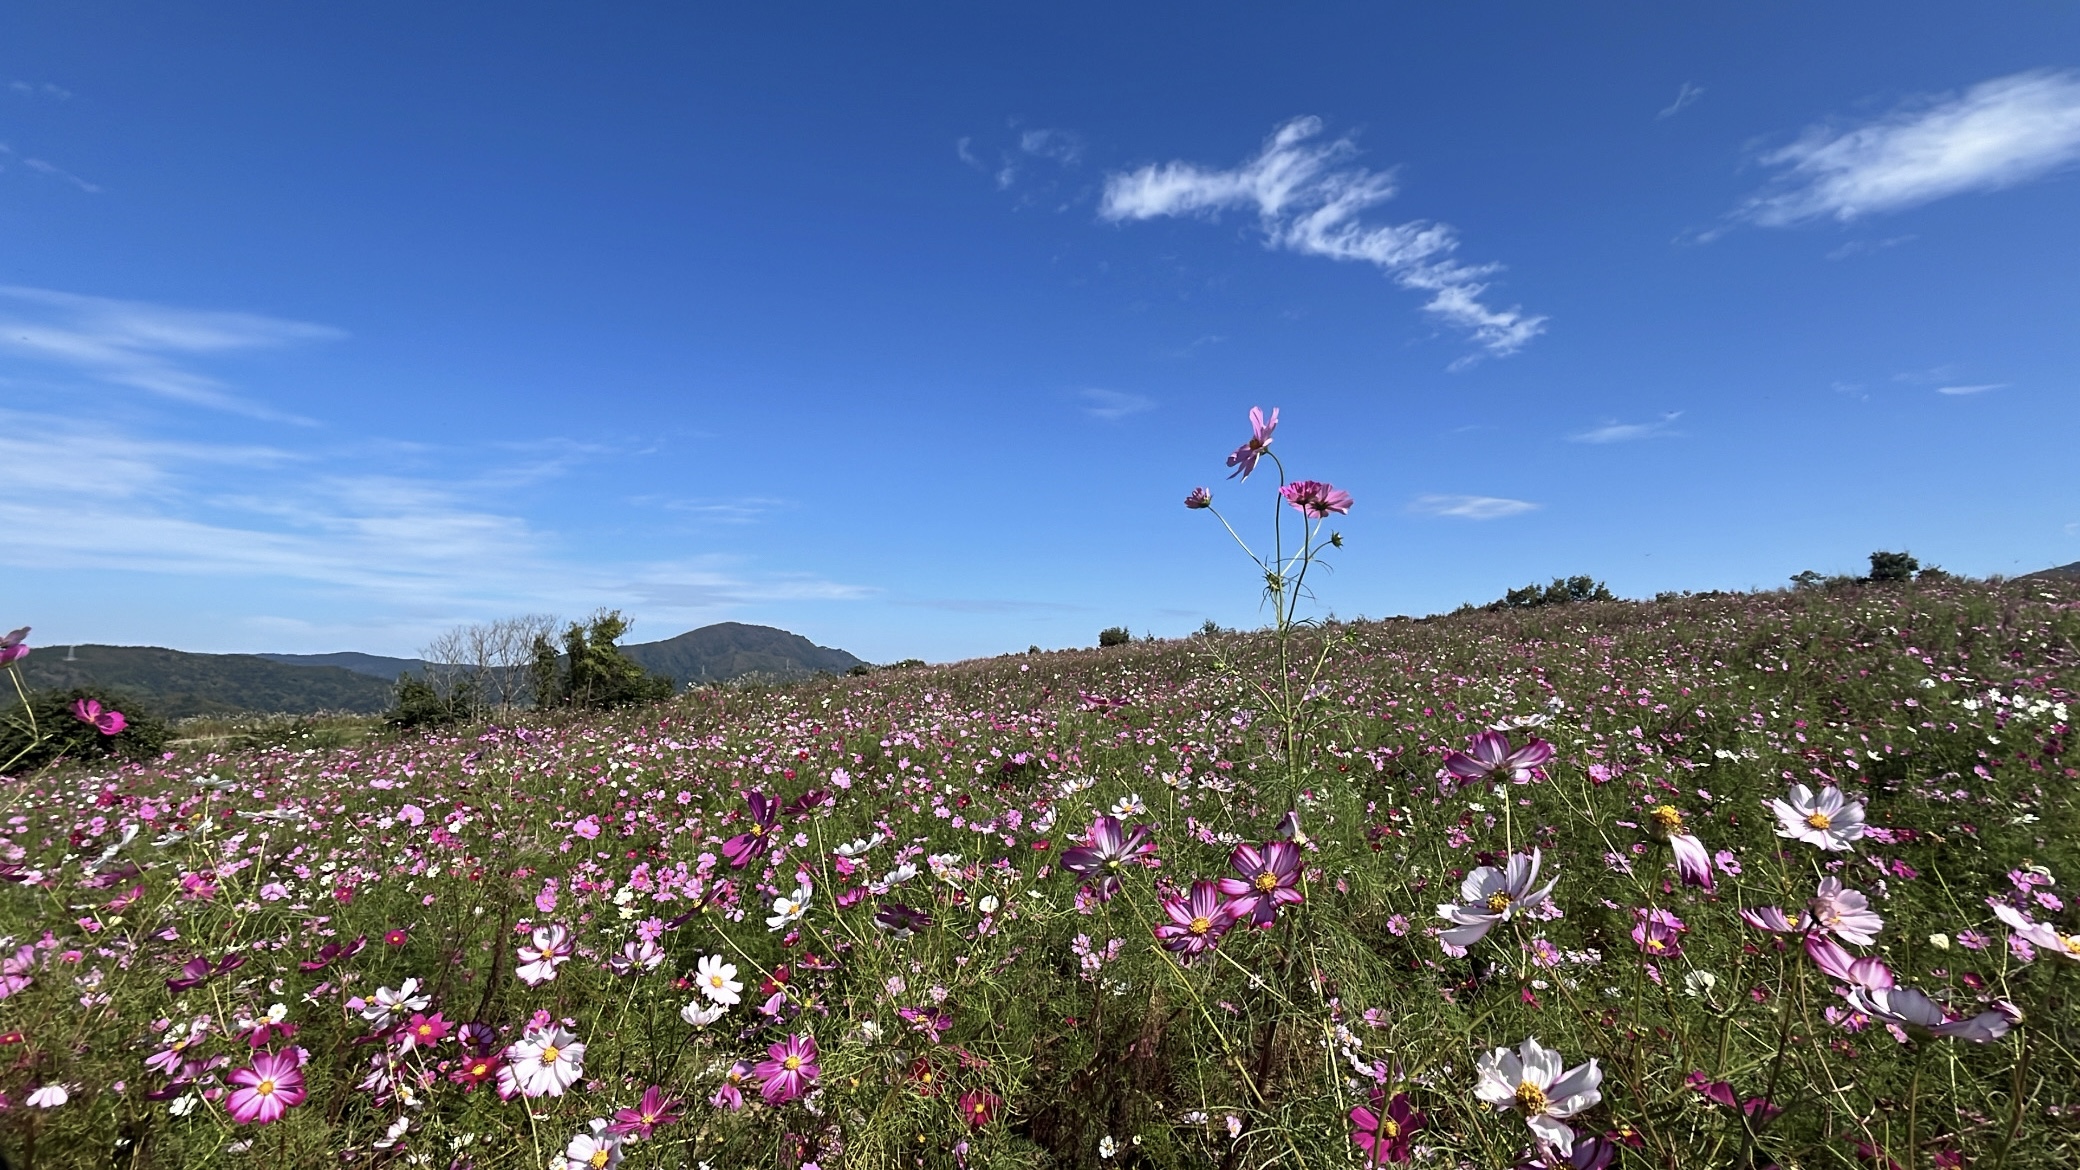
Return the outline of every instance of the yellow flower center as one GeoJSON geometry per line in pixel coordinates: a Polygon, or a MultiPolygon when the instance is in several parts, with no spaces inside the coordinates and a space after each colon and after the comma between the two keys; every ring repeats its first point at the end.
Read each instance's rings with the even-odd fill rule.
{"type": "Polygon", "coordinates": [[[1388,1117],[1382,1117],[1379,1122],[1378,1131],[1381,1136],[1391,1139],[1400,1136],[1400,1127],[1395,1121],[1388,1117]]]}
{"type": "Polygon", "coordinates": [[[763,836],[767,831],[766,827],[762,824],[754,823],[751,827],[751,834],[755,837],[763,836]]]}
{"type": "Polygon", "coordinates": [[[1684,824],[1681,813],[1671,805],[1661,805],[1651,810],[1649,817],[1656,828],[1664,834],[1672,835],[1680,832],[1684,824]]]}
{"type": "Polygon", "coordinates": [[[1543,1089],[1528,1081],[1520,1083],[1515,1092],[1515,1099],[1524,1112],[1530,1115],[1538,1115],[1544,1112],[1548,1104],[1548,1098],[1543,1089]]]}
{"type": "Polygon", "coordinates": [[[276,1089],[276,1081],[271,1078],[264,1078],[254,1088],[255,1093],[262,1097],[272,1096],[276,1089]]]}
{"type": "Polygon", "coordinates": [[[609,1165],[610,1157],[607,1148],[599,1148],[594,1151],[588,1160],[589,1165],[600,1170],[609,1165]]]}
{"type": "Polygon", "coordinates": [[[1806,823],[1811,827],[1818,830],[1828,830],[1831,826],[1831,818],[1823,812],[1814,811],[1805,818],[1806,823]]]}
{"type": "Polygon", "coordinates": [[[555,1063],[561,1055],[559,1049],[553,1045],[548,1045],[543,1048],[540,1060],[544,1065],[555,1063]]]}
{"type": "Polygon", "coordinates": [[[2060,947],[2067,953],[2076,957],[2080,957],[2080,935],[2067,936],[2068,935],[2057,935],[2060,947]]]}
{"type": "Polygon", "coordinates": [[[725,985],[725,981],[721,975],[717,974],[710,977],[710,985],[715,988],[720,989],[725,985]]]}
{"type": "Polygon", "coordinates": [[[1211,927],[1210,919],[1202,916],[1193,918],[1189,926],[1190,932],[1196,935],[1202,935],[1208,933],[1211,927]]]}
{"type": "Polygon", "coordinates": [[[789,1071],[796,1071],[802,1066],[802,1058],[795,1055],[788,1055],[782,1062],[783,1067],[789,1071]]]}
{"type": "Polygon", "coordinates": [[[1484,903],[1489,912],[1497,914],[1504,913],[1512,903],[1513,899],[1507,891],[1500,891],[1489,896],[1484,903]]]}
{"type": "Polygon", "coordinates": [[[1276,874],[1271,871],[1267,870],[1257,875],[1253,882],[1254,888],[1263,893],[1271,893],[1279,886],[1279,880],[1276,874]]]}

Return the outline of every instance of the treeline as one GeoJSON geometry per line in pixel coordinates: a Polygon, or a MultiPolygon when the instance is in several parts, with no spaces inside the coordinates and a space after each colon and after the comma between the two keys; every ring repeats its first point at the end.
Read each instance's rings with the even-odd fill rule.
{"type": "Polygon", "coordinates": [[[571,622],[558,634],[556,619],[537,614],[456,628],[431,642],[420,654],[429,664],[422,674],[405,674],[398,679],[395,701],[385,720],[392,726],[403,729],[459,724],[489,718],[506,718],[518,711],[568,708],[593,710],[654,701],[672,696],[677,686],[672,679],[650,673],[625,655],[617,644],[631,626],[619,611],[601,610],[584,622],[571,622]]]}

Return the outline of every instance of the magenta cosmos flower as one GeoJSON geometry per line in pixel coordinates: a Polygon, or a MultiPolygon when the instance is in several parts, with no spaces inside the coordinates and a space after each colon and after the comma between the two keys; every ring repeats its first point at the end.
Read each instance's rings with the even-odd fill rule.
{"type": "Polygon", "coordinates": [[[1413,1109],[1406,1094],[1397,1094],[1382,1107],[1382,1091],[1373,1088],[1370,1095],[1370,1106],[1357,1106],[1348,1113],[1354,1127],[1352,1138],[1364,1155],[1363,1161],[1370,1165],[1407,1162],[1412,1158],[1412,1138],[1425,1124],[1425,1115],[1413,1109]]]}
{"type": "Polygon", "coordinates": [[[1328,484],[1310,480],[1301,480],[1279,488],[1280,495],[1292,506],[1311,519],[1323,519],[1332,513],[1347,514],[1353,502],[1349,494],[1328,484]]]}
{"type": "Polygon", "coordinates": [[[723,850],[732,868],[741,868],[768,850],[772,831],[776,825],[780,809],[779,803],[755,789],[746,796],[752,822],[748,830],[731,838],[723,844],[723,850]]]}
{"type": "Polygon", "coordinates": [[[1212,500],[1210,491],[1202,486],[1193,489],[1186,497],[1184,502],[1187,509],[1205,509],[1210,508],[1212,500]]]}
{"type": "Polygon", "coordinates": [[[1485,780],[1521,784],[1546,777],[1540,767],[1554,756],[1553,745],[1533,737],[1523,747],[1512,750],[1506,733],[1489,730],[1471,736],[1467,752],[1451,752],[1444,761],[1445,771],[1440,777],[1448,791],[1453,785],[1452,780],[1467,784],[1485,780]]]}
{"type": "Polygon", "coordinates": [[[1633,911],[1636,921],[1631,936],[1643,953],[1656,958],[1681,954],[1680,938],[1688,928],[1682,920],[1667,910],[1657,907],[1649,909],[1637,909],[1633,911]]]}
{"type": "Polygon", "coordinates": [[[1699,886],[1708,891],[1714,888],[1713,868],[1709,852],[1697,837],[1687,832],[1682,813],[1672,806],[1663,804],[1649,810],[1648,823],[1651,835],[1668,843],[1672,849],[1680,880],[1686,884],[1699,886]]]}
{"type": "Polygon", "coordinates": [[[1127,866],[1155,852],[1147,825],[1136,825],[1130,832],[1124,829],[1118,818],[1103,814],[1095,819],[1088,837],[1088,844],[1064,850],[1061,861],[1064,867],[1086,878],[1095,878],[1095,891],[1101,901],[1108,901],[1121,890],[1120,874],[1127,866]]]}
{"type": "Polygon", "coordinates": [[[1279,420],[1278,408],[1273,408],[1268,423],[1260,407],[1252,407],[1249,413],[1252,434],[1250,439],[1234,451],[1226,460],[1226,465],[1236,469],[1229,477],[1246,479],[1254,470],[1258,461],[1268,449],[1279,420]]]}
{"type": "Polygon", "coordinates": [[[250,1066],[231,1073],[228,1079],[235,1087],[226,1100],[227,1111],[236,1124],[266,1124],[280,1119],[288,1109],[303,1102],[307,1096],[297,1054],[293,1051],[257,1054],[250,1066]]]}
{"type": "Polygon", "coordinates": [[[1497,924],[1544,904],[1549,898],[1557,877],[1540,888],[1536,885],[1542,863],[1542,853],[1535,847],[1530,854],[1512,853],[1503,868],[1484,866],[1476,868],[1462,882],[1460,903],[1439,904],[1438,915],[1453,924],[1438,936],[1448,946],[1465,948],[1481,940],[1497,924]]]}
{"type": "Polygon", "coordinates": [[[1222,902],[1221,885],[1214,881],[1200,880],[1193,883],[1189,894],[1165,900],[1161,907],[1170,921],[1154,927],[1154,934],[1165,949],[1182,955],[1189,961],[1212,949],[1234,920],[1232,905],[1222,902]]]}
{"type": "Polygon", "coordinates": [[[817,1047],[813,1037],[800,1034],[790,1034],[785,1042],[768,1046],[769,1059],[759,1063],[750,1071],[761,1081],[760,1092],[768,1103],[778,1105],[802,1096],[818,1077],[820,1070],[816,1063],[817,1047]]]}
{"type": "Polygon", "coordinates": [[[21,627],[0,638],[0,667],[4,667],[17,661],[29,653],[30,648],[21,644],[30,631],[30,627],[21,627]]]}
{"type": "Polygon", "coordinates": [[[614,1123],[607,1128],[609,1133],[646,1139],[650,1137],[656,1127],[672,1124],[680,1120],[678,1111],[683,1103],[680,1099],[667,1095],[661,1087],[652,1084],[645,1092],[638,1106],[632,1109],[626,1108],[616,1111],[614,1123]]]}
{"type": "Polygon", "coordinates": [[[1274,840],[1259,847],[1246,844],[1238,846],[1231,855],[1230,865],[1241,877],[1220,879],[1220,891],[1231,898],[1228,908],[1231,917],[1238,921],[1248,916],[1257,927],[1266,928],[1272,926],[1279,905],[1303,903],[1304,895],[1299,888],[1301,861],[1299,847],[1290,841],[1274,840]]]}
{"type": "Polygon", "coordinates": [[[1803,783],[1793,783],[1785,798],[1772,801],[1769,806],[1779,821],[1778,836],[1804,842],[1828,851],[1847,851],[1865,833],[1865,804],[1847,801],[1840,789],[1832,785],[1824,786],[1817,795],[1803,783]]]}
{"type": "Polygon", "coordinates": [[[113,736],[122,732],[128,724],[125,715],[119,711],[104,708],[98,700],[88,698],[75,701],[73,713],[80,721],[93,725],[102,736],[113,736]]]}

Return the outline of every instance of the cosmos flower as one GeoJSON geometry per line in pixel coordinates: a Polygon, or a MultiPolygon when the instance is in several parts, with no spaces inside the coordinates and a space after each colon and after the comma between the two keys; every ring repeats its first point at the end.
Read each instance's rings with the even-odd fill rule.
{"type": "Polygon", "coordinates": [[[1193,882],[1189,894],[1166,899],[1161,905],[1170,922],[1153,927],[1154,934],[1165,949],[1185,956],[1188,961],[1212,949],[1234,920],[1232,903],[1223,903],[1220,883],[1202,880],[1193,882]]]}
{"type": "Polygon", "coordinates": [[[377,1029],[386,1028],[398,1018],[408,1013],[422,1011],[430,1004],[430,998],[419,993],[420,984],[416,978],[406,978],[396,990],[380,986],[373,997],[362,1006],[361,1015],[377,1029]]]}
{"type": "Polygon", "coordinates": [[[1267,451],[1279,421],[1279,411],[1275,407],[1267,421],[1260,407],[1252,407],[1249,413],[1252,436],[1227,457],[1226,465],[1235,469],[1229,477],[1246,479],[1254,470],[1258,461],[1267,451]]]}
{"type": "Polygon", "coordinates": [[[4,636],[0,636],[0,667],[7,667],[25,656],[31,649],[22,643],[30,631],[30,626],[15,629],[4,636]]]}
{"type": "Polygon", "coordinates": [[[612,1131],[605,1119],[593,1119],[586,1130],[582,1130],[568,1143],[564,1155],[564,1163],[568,1170],[609,1170],[623,1161],[622,1136],[612,1131]]]}
{"type": "Polygon", "coordinates": [[[1088,844],[1064,850],[1062,860],[1063,867],[1086,878],[1096,878],[1095,889],[1100,901],[1108,901],[1121,890],[1120,874],[1128,864],[1136,862],[1152,854],[1155,848],[1149,839],[1149,826],[1137,826],[1130,832],[1124,830],[1118,818],[1108,815],[1095,818],[1088,836],[1088,844]]]}
{"type": "Polygon", "coordinates": [[[508,1074],[516,1090],[526,1097],[560,1096],[580,1078],[586,1046],[571,1033],[555,1024],[544,1027],[531,1027],[506,1052],[507,1065],[501,1072],[502,1079],[508,1074]]]}
{"type": "Polygon", "coordinates": [[[1562,1073],[1563,1061],[1558,1052],[1543,1048],[1535,1038],[1527,1038],[1515,1053],[1499,1046],[1478,1059],[1475,1096],[1498,1111],[1513,1110],[1522,1114],[1537,1140],[1565,1158],[1573,1150],[1574,1132],[1563,1121],[1599,1103],[1602,1074],[1595,1058],[1562,1073]]]}
{"type": "Polygon", "coordinates": [[[1828,851],[1848,850],[1866,831],[1864,802],[1847,802],[1839,788],[1832,785],[1824,786],[1817,795],[1803,783],[1793,783],[1785,798],[1774,800],[1769,805],[1779,821],[1777,832],[1779,836],[1807,843],[1828,851]]]}
{"type": "Polygon", "coordinates": [[[1992,1008],[1968,1018],[1955,1017],[1923,993],[1913,988],[1895,986],[1883,989],[1852,988],[1846,997],[1851,1007],[1881,1022],[1939,1037],[1961,1039],[1984,1043],[2004,1036],[2021,1017],[2020,1010],[2004,1002],[1996,1003],[1992,1008]]]}
{"type": "Polygon", "coordinates": [[[1448,790],[1456,779],[1461,785],[1484,781],[1523,784],[1546,777],[1541,766],[1554,756],[1554,748],[1549,742],[1533,737],[1523,747],[1512,750],[1507,733],[1488,730],[1472,735],[1466,752],[1453,752],[1446,757],[1440,778],[1442,787],[1448,790]]]}
{"type": "Polygon", "coordinates": [[[1210,508],[1212,500],[1210,491],[1202,486],[1193,489],[1186,497],[1184,503],[1187,508],[1196,510],[1210,508]]]}
{"type": "Polygon", "coordinates": [[[958,1100],[958,1106],[961,1116],[971,1129],[979,1129],[987,1125],[1001,1109],[1003,1104],[1002,1099],[985,1090],[977,1089],[963,1094],[958,1100]]]}
{"type": "Polygon", "coordinates": [[[1542,852],[1535,847],[1530,854],[1512,853],[1503,868],[1484,866],[1476,868],[1462,881],[1460,902],[1439,904],[1438,915],[1455,925],[1440,933],[1440,940],[1455,947],[1467,947],[1481,940],[1497,924],[1546,903],[1558,878],[1536,888],[1542,861],[1542,852]]]}
{"type": "Polygon", "coordinates": [[[780,1105],[803,1095],[818,1077],[820,1070],[816,1063],[817,1047],[812,1036],[791,1033],[784,1042],[768,1046],[769,1059],[758,1063],[750,1072],[760,1080],[760,1093],[769,1104],[780,1105]]]}
{"type": "Polygon", "coordinates": [[[531,945],[524,945],[517,949],[521,965],[515,969],[515,976],[531,987],[553,980],[560,965],[569,960],[574,950],[574,942],[569,929],[559,924],[534,929],[531,938],[531,945]]]}
{"type": "Polygon", "coordinates": [[[751,816],[751,824],[745,833],[736,835],[724,843],[723,850],[732,868],[741,868],[770,848],[772,831],[776,824],[780,809],[778,802],[755,790],[745,795],[751,816]]]}
{"type": "Polygon", "coordinates": [[[722,1004],[696,1000],[689,1002],[681,1008],[680,1013],[682,1020],[692,1027],[701,1028],[713,1023],[722,1018],[728,1012],[728,1007],[722,1004]]]}
{"type": "Polygon", "coordinates": [[[1649,834],[1671,845],[1680,880],[1686,884],[1699,886],[1708,891],[1715,888],[1711,856],[1699,839],[1687,832],[1682,813],[1672,806],[1663,804],[1651,809],[1648,814],[1649,834]]]}
{"type": "Polygon", "coordinates": [[[2033,921],[2007,903],[1999,903],[1994,906],[1995,915],[2014,930],[2016,936],[2037,947],[2059,955],[2068,960],[2080,961],[2080,935],[2065,935],[2049,924],[2033,921]]]}
{"type": "Polygon", "coordinates": [[[909,939],[916,931],[929,927],[934,921],[930,913],[904,904],[891,902],[883,904],[872,918],[874,925],[899,940],[909,939]]]}
{"type": "Polygon", "coordinates": [[[1425,1126],[1425,1116],[1413,1108],[1406,1094],[1397,1094],[1383,1104],[1383,1092],[1376,1088],[1370,1091],[1369,1104],[1355,1107],[1348,1113],[1354,1127],[1352,1137],[1364,1156],[1363,1161],[1369,1165],[1406,1162],[1412,1158],[1412,1136],[1425,1126]]]}
{"type": "Polygon", "coordinates": [[[1630,935],[1642,952],[1656,958],[1681,954],[1680,938],[1687,928],[1683,921],[1670,912],[1659,907],[1645,910],[1634,909],[1636,923],[1630,935]]]}
{"type": "Polygon", "coordinates": [[[70,1088],[62,1083],[53,1082],[40,1086],[28,1093],[24,1099],[24,1104],[29,1107],[43,1109],[54,1109],[64,1105],[70,1100],[70,1088]]]}
{"type": "Polygon", "coordinates": [[[656,1127],[672,1124],[680,1120],[678,1112],[683,1103],[680,1099],[668,1096],[660,1086],[651,1085],[645,1092],[636,1108],[616,1110],[614,1125],[608,1126],[609,1132],[645,1139],[650,1138],[656,1127]]]}
{"type": "Polygon", "coordinates": [[[1811,933],[1804,940],[1804,947],[1808,955],[1820,969],[1831,977],[1853,986],[1873,990],[1888,990],[1895,986],[1895,977],[1887,965],[1876,956],[1857,958],[1852,956],[1837,942],[1823,934],[1811,933]]]}
{"type": "Polygon", "coordinates": [[[1238,921],[1247,916],[1258,928],[1268,928],[1273,924],[1279,906],[1304,903],[1304,894],[1299,887],[1302,867],[1299,847],[1291,841],[1274,840],[1259,846],[1241,844],[1231,853],[1230,866],[1241,876],[1220,878],[1220,891],[1231,898],[1228,908],[1231,918],[1238,921]]]}
{"type": "Polygon", "coordinates": [[[740,1002],[743,984],[737,980],[738,969],[719,955],[708,955],[699,960],[696,967],[696,981],[700,991],[710,1001],[718,1005],[732,1006],[740,1002]]]}
{"type": "Polygon", "coordinates": [[[609,957],[607,963],[609,970],[618,975],[634,975],[656,968],[665,959],[664,950],[652,939],[639,939],[625,943],[620,953],[609,957]]]}
{"type": "Polygon", "coordinates": [[[104,709],[100,701],[85,697],[74,702],[73,711],[76,718],[85,723],[92,724],[102,736],[113,736],[123,732],[128,722],[122,712],[111,709],[104,709]]]}
{"type": "Polygon", "coordinates": [[[1774,933],[1808,933],[1831,934],[1855,945],[1871,945],[1883,925],[1883,918],[1870,910],[1868,899],[1858,891],[1846,888],[1838,878],[1831,876],[1820,880],[1815,897],[1809,903],[1811,912],[1803,918],[1775,907],[1745,908],[1738,912],[1743,920],[1755,928],[1774,933]]]}
{"type": "Polygon", "coordinates": [[[1332,513],[1347,514],[1353,502],[1349,494],[1326,483],[1302,479],[1279,488],[1279,493],[1289,504],[1310,519],[1323,519],[1332,513]]]}
{"type": "Polygon", "coordinates": [[[414,1012],[408,1024],[400,1032],[399,1047],[401,1051],[409,1051],[415,1048],[430,1048],[435,1046],[450,1033],[452,1025],[437,1012],[430,1016],[414,1012]]]}
{"type": "Polygon", "coordinates": [[[800,920],[808,908],[812,888],[805,882],[790,895],[784,895],[775,899],[772,905],[773,913],[765,919],[768,929],[776,931],[800,920]]]}
{"type": "Polygon", "coordinates": [[[227,1079],[235,1088],[226,1099],[226,1109],[236,1124],[268,1124],[281,1118],[288,1109],[302,1103],[307,1095],[297,1051],[291,1050],[280,1053],[260,1053],[255,1055],[251,1066],[234,1071],[227,1079]]]}

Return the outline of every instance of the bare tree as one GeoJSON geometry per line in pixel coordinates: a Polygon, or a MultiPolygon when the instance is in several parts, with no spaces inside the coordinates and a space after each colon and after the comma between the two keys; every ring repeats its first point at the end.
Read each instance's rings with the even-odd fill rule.
{"type": "Polygon", "coordinates": [[[537,638],[553,635],[559,623],[552,615],[533,614],[455,627],[432,640],[421,652],[428,682],[446,702],[482,705],[503,719],[531,699],[529,665],[537,638]]]}

